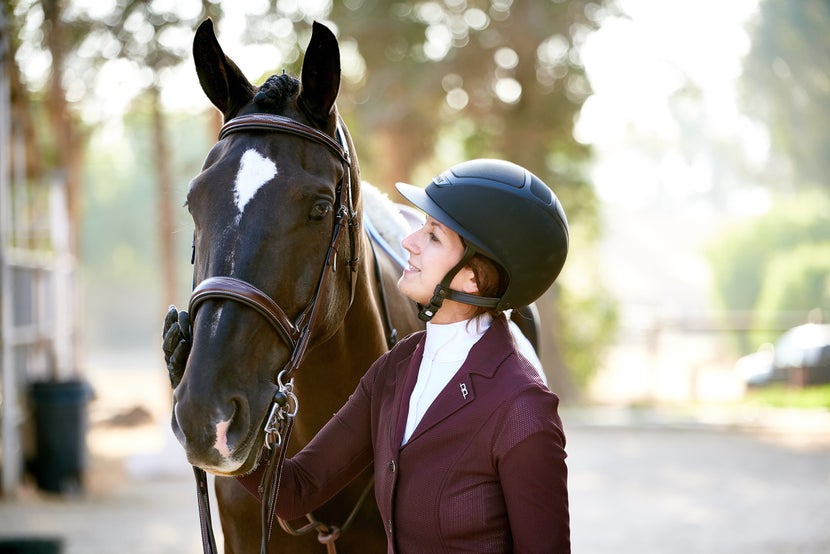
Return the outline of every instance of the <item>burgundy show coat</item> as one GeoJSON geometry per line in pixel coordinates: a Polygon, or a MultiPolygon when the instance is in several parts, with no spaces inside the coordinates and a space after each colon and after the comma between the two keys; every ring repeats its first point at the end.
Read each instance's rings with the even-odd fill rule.
{"type": "Polygon", "coordinates": [[[375,496],[387,534],[389,553],[570,553],[565,437],[558,413],[558,398],[542,384],[533,366],[517,352],[504,317],[497,317],[482,338],[474,345],[465,362],[430,407],[407,443],[401,447],[411,394],[416,381],[425,341],[424,331],[407,337],[373,364],[347,402],[304,449],[285,463],[278,503],[278,515],[288,519],[298,518],[324,502],[374,462],[375,496]]]}

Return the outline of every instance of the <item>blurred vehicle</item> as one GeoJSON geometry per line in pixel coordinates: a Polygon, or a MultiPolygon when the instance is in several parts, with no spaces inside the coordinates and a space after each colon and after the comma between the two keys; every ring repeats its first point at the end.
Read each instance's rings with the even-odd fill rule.
{"type": "Polygon", "coordinates": [[[800,387],[826,383],[830,383],[830,324],[809,323],[792,328],[780,336],[773,345],[765,344],[756,352],[740,358],[735,365],[735,369],[749,387],[758,387],[776,383],[784,383],[800,387]]]}
{"type": "Polygon", "coordinates": [[[764,343],[757,351],[742,357],[735,363],[735,371],[748,387],[761,387],[770,384],[772,380],[773,374],[774,344],[768,343],[764,343]]]}

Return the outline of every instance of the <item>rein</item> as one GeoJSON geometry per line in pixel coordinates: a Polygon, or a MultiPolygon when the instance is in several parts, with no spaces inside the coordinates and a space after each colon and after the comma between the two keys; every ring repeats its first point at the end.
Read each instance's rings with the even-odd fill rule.
{"type": "MultiPolygon", "coordinates": [[[[329,275],[337,271],[337,248],[346,226],[349,232],[351,259],[347,261],[350,269],[350,306],[354,298],[356,269],[359,259],[355,257],[357,220],[353,204],[351,173],[351,163],[340,121],[336,127],[337,140],[314,128],[287,117],[270,114],[252,114],[237,117],[226,123],[219,132],[219,141],[236,132],[277,132],[291,134],[322,145],[337,157],[342,164],[343,172],[335,190],[336,214],[329,246],[317,285],[310,301],[293,322],[271,297],[248,282],[229,276],[209,276],[195,287],[190,298],[189,311],[194,322],[198,309],[204,301],[213,299],[237,301],[254,309],[268,321],[291,351],[289,360],[276,376],[277,389],[265,422],[265,441],[255,470],[265,464],[258,490],[262,503],[261,519],[262,535],[260,553],[266,553],[275,514],[281,474],[288,443],[298,408],[298,401],[293,391],[293,376],[306,354],[317,312],[318,301],[327,284],[329,275]]],[[[193,467],[196,480],[203,550],[205,554],[218,553],[213,533],[206,473],[201,468],[193,467]]],[[[334,552],[334,542],[342,529],[333,534],[329,527],[310,516],[329,552],[334,552]]],[[[280,524],[285,528],[286,524],[280,520],[280,524]]]]}

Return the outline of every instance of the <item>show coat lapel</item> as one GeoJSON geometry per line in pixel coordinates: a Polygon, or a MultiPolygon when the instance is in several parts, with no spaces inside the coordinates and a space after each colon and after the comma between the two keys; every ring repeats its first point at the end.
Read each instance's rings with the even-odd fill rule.
{"type": "Polygon", "coordinates": [[[512,350],[512,346],[499,338],[499,333],[494,332],[493,326],[506,325],[503,316],[495,319],[491,327],[478,342],[474,345],[465,361],[428,409],[407,443],[410,444],[426,431],[445,420],[459,410],[473,404],[476,396],[472,377],[473,374],[491,377],[505,358],[512,350]]]}
{"type": "Polygon", "coordinates": [[[393,406],[393,413],[397,414],[396,424],[392,428],[395,432],[390,438],[395,449],[400,448],[405,430],[409,407],[409,400],[416,384],[425,344],[425,334],[419,342],[412,354],[408,359],[408,365],[406,359],[400,361],[396,372],[398,381],[393,406]]]}
{"type": "Polygon", "coordinates": [[[456,412],[473,403],[475,396],[469,371],[462,367],[439,394],[431,405],[414,431],[407,444],[413,443],[425,432],[446,419],[456,412]],[[466,390],[466,398],[463,396],[466,390]]]}

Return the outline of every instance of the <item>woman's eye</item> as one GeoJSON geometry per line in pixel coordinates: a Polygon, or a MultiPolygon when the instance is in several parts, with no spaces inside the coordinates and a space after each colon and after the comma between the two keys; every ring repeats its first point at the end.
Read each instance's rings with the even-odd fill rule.
{"type": "Polygon", "coordinates": [[[309,219],[317,221],[324,219],[332,210],[332,204],[327,201],[318,201],[313,206],[309,215],[309,219]]]}

